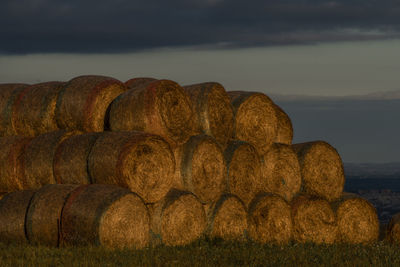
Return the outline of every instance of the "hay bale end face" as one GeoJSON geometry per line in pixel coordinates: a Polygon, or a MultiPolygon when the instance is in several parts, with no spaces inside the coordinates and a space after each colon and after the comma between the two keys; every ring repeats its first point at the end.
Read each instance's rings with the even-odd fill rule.
{"type": "Polygon", "coordinates": [[[130,89],[134,89],[134,88],[146,85],[149,83],[150,83],[158,80],[154,78],[144,77],[136,77],[138,78],[134,78],[127,80],[124,84],[130,89]]]}
{"type": "Polygon", "coordinates": [[[398,214],[393,215],[387,227],[386,231],[386,235],[385,237],[390,243],[395,244],[400,244],[400,213],[396,213],[398,214]]]}
{"type": "Polygon", "coordinates": [[[280,143],[290,145],[292,144],[293,134],[293,128],[292,123],[290,117],[286,114],[282,108],[275,104],[274,106],[277,118],[278,123],[277,132],[277,137],[276,135],[275,143],[280,143]]]}

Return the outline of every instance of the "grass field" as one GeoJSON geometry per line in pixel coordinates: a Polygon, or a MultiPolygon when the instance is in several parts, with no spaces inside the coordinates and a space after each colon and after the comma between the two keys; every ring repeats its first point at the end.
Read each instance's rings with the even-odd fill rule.
{"type": "Polygon", "coordinates": [[[29,246],[21,246],[0,244],[0,266],[7,266],[400,266],[400,247],[383,242],[365,246],[359,245],[335,245],[329,246],[309,244],[292,244],[284,247],[268,245],[261,245],[249,242],[238,243],[215,240],[202,240],[188,246],[178,247],[167,247],[163,246],[141,250],[108,250],[98,247],[53,248],[29,246]]]}

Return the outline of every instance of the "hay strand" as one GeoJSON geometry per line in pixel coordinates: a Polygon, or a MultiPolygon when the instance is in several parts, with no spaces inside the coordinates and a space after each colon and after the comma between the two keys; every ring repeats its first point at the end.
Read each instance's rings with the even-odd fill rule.
{"type": "Polygon", "coordinates": [[[275,141],[276,143],[280,143],[290,145],[292,144],[293,136],[293,128],[291,120],[289,116],[285,112],[282,108],[275,104],[274,106],[278,122],[277,133],[277,135],[275,141]]]}
{"type": "Polygon", "coordinates": [[[385,237],[390,243],[395,244],[400,244],[400,213],[395,213],[397,214],[393,215],[387,227],[386,232],[386,237],[385,237]]]}
{"type": "Polygon", "coordinates": [[[158,80],[154,78],[144,77],[136,77],[138,78],[133,78],[126,81],[125,84],[129,89],[134,89],[134,88],[147,85],[147,84],[158,80]]]}

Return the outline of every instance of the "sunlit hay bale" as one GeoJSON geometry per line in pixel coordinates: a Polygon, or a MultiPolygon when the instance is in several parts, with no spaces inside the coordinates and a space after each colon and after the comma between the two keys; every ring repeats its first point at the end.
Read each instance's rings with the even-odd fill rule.
{"type": "Polygon", "coordinates": [[[230,102],[230,99],[224,88],[221,84],[213,82],[206,82],[208,83],[203,83],[184,86],[185,90],[190,97],[193,106],[196,114],[198,123],[203,134],[213,136],[224,149],[228,142],[232,137],[233,133],[233,108],[230,102]]]}
{"type": "Polygon", "coordinates": [[[65,84],[64,82],[47,82],[31,85],[15,103],[15,109],[12,116],[13,123],[15,130],[18,135],[31,136],[36,136],[45,133],[58,130],[58,128],[55,117],[55,112],[57,97],[65,84]]]}
{"type": "Polygon", "coordinates": [[[278,126],[278,121],[273,101],[269,97],[262,93],[252,92],[233,91],[228,93],[231,99],[234,111],[234,138],[240,140],[246,141],[252,144],[258,151],[261,156],[266,153],[276,138],[278,126]]]}
{"type": "Polygon", "coordinates": [[[291,202],[293,225],[293,236],[295,241],[303,243],[307,242],[311,242],[319,244],[325,243],[326,244],[333,244],[337,239],[337,231],[336,218],[335,214],[327,200],[314,196],[310,196],[300,195],[291,202]]]}
{"type": "Polygon", "coordinates": [[[292,147],[298,156],[302,177],[302,189],[306,194],[319,196],[325,198],[329,201],[337,200],[341,195],[344,187],[345,179],[342,161],[336,149],[324,141],[313,141],[315,142],[310,142],[298,144],[294,144],[292,147]]]}
{"type": "Polygon", "coordinates": [[[124,248],[142,248],[148,246],[150,238],[149,233],[150,226],[148,210],[143,201],[138,195],[127,189],[111,185],[105,185],[93,184],[91,185],[82,185],[74,190],[69,196],[66,201],[61,214],[61,245],[66,246],[73,246],[96,245],[119,249],[124,248]]]}
{"type": "Polygon", "coordinates": [[[159,135],[166,139],[170,144],[177,145],[185,143],[190,137],[196,133],[195,114],[189,98],[181,86],[172,81],[166,80],[158,80],[127,91],[114,100],[110,108],[110,114],[109,121],[111,131],[128,131],[137,130],[159,135]]]}
{"type": "Polygon", "coordinates": [[[138,78],[133,78],[126,81],[125,84],[129,89],[131,89],[142,86],[147,85],[147,84],[158,80],[154,78],[144,77],[136,77],[138,78]]]}
{"type": "Polygon", "coordinates": [[[338,240],[339,242],[355,244],[363,244],[372,243],[378,240],[379,234],[379,222],[376,210],[374,206],[366,200],[355,194],[347,193],[343,193],[341,199],[331,204],[336,214],[338,230],[338,240]]]}
{"type": "Polygon", "coordinates": [[[134,132],[104,132],[96,141],[91,150],[88,160],[89,173],[93,183],[108,184],[113,184],[128,188],[142,197],[146,203],[153,203],[163,198],[170,189],[174,180],[175,162],[172,152],[168,143],[158,136],[146,133],[132,131],[134,132]]]}
{"type": "Polygon", "coordinates": [[[23,178],[24,177],[22,171],[20,159],[21,155],[24,150],[26,145],[33,139],[28,137],[12,136],[2,137],[0,139],[0,191],[10,192],[14,191],[21,190],[26,187],[26,183],[23,178]]]}
{"type": "Polygon", "coordinates": [[[122,82],[112,78],[103,76],[79,76],[69,81],[58,96],[56,110],[56,118],[59,129],[78,130],[85,132],[100,132],[104,130],[108,123],[108,107],[115,98],[128,89],[122,82]]]}
{"type": "Polygon", "coordinates": [[[258,192],[261,187],[261,165],[260,158],[255,148],[247,142],[236,140],[228,143],[228,145],[224,152],[224,156],[226,163],[228,172],[227,177],[227,191],[237,196],[244,202],[247,208],[248,205],[258,192]]]}
{"type": "Polygon", "coordinates": [[[156,203],[149,206],[151,221],[152,244],[156,245],[161,243],[174,246],[179,245],[186,245],[201,237],[205,230],[207,224],[206,221],[206,216],[202,205],[196,196],[189,192],[172,189],[163,199],[156,203]]]}
{"type": "Polygon", "coordinates": [[[16,134],[12,121],[12,116],[14,108],[14,103],[22,93],[30,85],[24,84],[0,84],[0,136],[11,136],[16,134]]]}
{"type": "Polygon", "coordinates": [[[53,185],[45,185],[34,194],[26,214],[26,234],[30,243],[35,245],[58,246],[59,244],[59,225],[62,208],[68,196],[79,185],[53,185]]]}
{"type": "Polygon", "coordinates": [[[88,170],[88,158],[91,150],[98,137],[100,137],[102,133],[84,133],[86,134],[75,135],[68,138],[59,144],[55,153],[53,163],[53,170],[55,179],[57,183],[66,184],[91,184],[91,179],[88,170]]]}
{"type": "Polygon", "coordinates": [[[21,155],[21,165],[22,171],[26,185],[25,189],[37,189],[46,184],[55,184],[56,182],[53,171],[53,161],[56,150],[58,146],[62,141],[71,136],[79,132],[68,132],[63,130],[43,134],[33,138],[30,143],[26,145],[21,155]]]}
{"type": "Polygon", "coordinates": [[[388,225],[386,230],[386,234],[385,239],[391,243],[394,244],[400,244],[400,213],[395,213],[397,214],[393,215],[388,225]]]}
{"type": "Polygon", "coordinates": [[[175,175],[176,180],[174,186],[177,188],[187,190],[194,193],[199,198],[202,203],[209,203],[217,201],[220,196],[226,189],[226,183],[227,171],[223,153],[221,147],[213,137],[205,135],[192,136],[183,146],[174,150],[175,160],[177,164],[177,171],[175,175]]]}
{"type": "Polygon", "coordinates": [[[28,242],[25,231],[25,218],[28,207],[31,199],[35,191],[29,190],[23,191],[17,191],[9,193],[3,196],[0,202],[0,241],[4,243],[26,243],[28,242]]]}
{"type": "Polygon", "coordinates": [[[301,186],[301,172],[297,156],[290,145],[274,143],[266,154],[261,157],[261,165],[262,189],[263,191],[277,194],[281,196],[290,202],[295,195],[299,193],[301,186]]]}
{"type": "Polygon", "coordinates": [[[277,133],[275,140],[276,143],[280,143],[290,145],[292,144],[293,134],[293,128],[291,120],[289,116],[284,111],[282,108],[275,104],[274,106],[278,122],[277,133]]]}

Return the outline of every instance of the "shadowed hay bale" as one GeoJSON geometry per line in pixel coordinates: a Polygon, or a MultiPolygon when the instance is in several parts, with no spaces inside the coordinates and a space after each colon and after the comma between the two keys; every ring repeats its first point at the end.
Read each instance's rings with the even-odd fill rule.
{"type": "Polygon", "coordinates": [[[90,184],[91,180],[88,169],[88,159],[91,149],[96,141],[101,135],[103,133],[84,133],[86,134],[75,135],[66,139],[58,146],[54,156],[53,165],[54,176],[57,183],[66,184],[90,184]]]}
{"type": "Polygon", "coordinates": [[[240,140],[246,141],[252,144],[258,151],[261,156],[266,153],[276,138],[278,126],[278,122],[274,105],[275,105],[269,97],[262,93],[250,92],[233,91],[228,93],[231,99],[234,111],[234,138],[240,140]]]}
{"type": "Polygon", "coordinates": [[[29,190],[24,191],[18,191],[6,194],[0,201],[0,241],[4,243],[27,243],[28,241],[26,237],[25,230],[25,218],[28,207],[31,199],[35,191],[29,190]]]}
{"type": "Polygon", "coordinates": [[[149,206],[150,210],[152,239],[153,244],[159,244],[160,242],[167,245],[183,245],[188,244],[201,237],[206,227],[206,216],[202,205],[195,195],[189,192],[172,189],[163,199],[156,203],[149,206]]]}
{"type": "Polygon", "coordinates": [[[300,165],[302,177],[302,190],[307,194],[319,196],[325,198],[329,201],[334,201],[340,197],[344,186],[345,180],[343,167],[341,158],[335,148],[323,141],[316,141],[298,144],[292,146],[295,152],[297,153],[300,165]]]}
{"type": "Polygon", "coordinates": [[[6,192],[0,192],[0,200],[8,193],[6,192]]]}
{"type": "Polygon", "coordinates": [[[396,213],[398,214],[393,215],[387,227],[386,232],[386,237],[385,237],[390,243],[395,244],[400,244],[400,213],[396,213]]]}
{"type": "Polygon", "coordinates": [[[323,243],[330,244],[334,243],[337,239],[337,227],[335,214],[327,200],[314,196],[309,196],[301,195],[292,200],[291,204],[293,223],[293,232],[294,240],[301,243],[310,242],[319,244],[323,243]]]}
{"type": "Polygon", "coordinates": [[[227,191],[237,196],[244,202],[247,208],[248,205],[258,192],[261,186],[261,173],[260,158],[256,150],[253,146],[246,142],[236,140],[228,143],[228,147],[224,150],[224,156],[226,163],[228,172],[227,179],[227,191]]]}
{"type": "Polygon", "coordinates": [[[68,195],[79,185],[46,185],[37,191],[33,196],[26,214],[26,232],[29,243],[37,245],[58,246],[59,244],[59,224],[61,217],[61,212],[68,195]]]}
{"type": "Polygon", "coordinates": [[[301,185],[301,175],[300,168],[297,156],[290,145],[274,143],[266,154],[261,157],[261,162],[262,190],[268,192],[278,194],[290,202],[295,195],[300,191],[301,185]]]}
{"type": "Polygon", "coordinates": [[[289,116],[284,112],[282,108],[275,104],[274,106],[278,122],[277,133],[277,135],[275,141],[277,143],[281,143],[285,144],[290,145],[292,144],[293,134],[293,128],[291,120],[289,116]]]}
{"type": "Polygon", "coordinates": [[[33,85],[26,89],[20,97],[15,103],[15,109],[12,116],[13,123],[15,130],[18,135],[31,136],[36,136],[45,133],[58,130],[58,129],[55,117],[55,111],[57,98],[58,94],[62,89],[65,84],[64,82],[46,82],[33,85]]]}
{"type": "Polygon", "coordinates": [[[110,108],[110,115],[109,120],[111,131],[128,131],[137,130],[159,135],[166,139],[170,144],[177,145],[185,143],[190,137],[196,133],[195,114],[189,98],[181,86],[172,81],[166,80],[158,80],[133,89],[129,90],[114,100],[110,108]]]}
{"type": "Polygon", "coordinates": [[[125,84],[129,89],[132,89],[141,86],[147,85],[147,84],[158,80],[154,78],[142,77],[136,77],[138,78],[133,78],[126,81],[125,84]]]}
{"type": "Polygon", "coordinates": [[[174,180],[175,163],[173,155],[168,143],[158,136],[141,132],[104,132],[96,141],[91,150],[88,161],[89,171],[93,183],[108,184],[113,184],[128,188],[140,195],[146,203],[153,203],[163,198],[170,189],[174,180]]]}
{"type": "Polygon", "coordinates": [[[107,123],[107,110],[112,101],[120,94],[127,90],[127,87],[121,82],[113,78],[102,76],[79,76],[69,81],[60,93],[57,100],[56,115],[57,123],[60,129],[79,130],[86,132],[99,132],[103,131],[107,123]]]}
{"type": "Polygon", "coordinates": [[[231,194],[224,194],[218,201],[211,206],[207,212],[207,216],[208,226],[207,225],[206,235],[212,238],[221,238],[225,240],[245,240],[247,233],[247,210],[244,204],[238,197],[231,194]]]}
{"type": "Polygon", "coordinates": [[[98,245],[113,248],[142,248],[149,245],[149,213],[141,198],[136,194],[127,189],[111,185],[104,185],[95,184],[91,185],[83,185],[75,189],[69,196],[63,208],[61,218],[61,245],[98,245]]]}
{"type": "Polygon", "coordinates": [[[199,135],[195,136],[192,136],[182,147],[175,149],[174,153],[177,165],[176,179],[175,180],[176,184],[174,186],[180,189],[184,189],[194,193],[199,198],[202,203],[209,203],[217,201],[220,196],[226,189],[226,175],[227,177],[226,165],[221,147],[220,146],[213,137],[205,135],[199,135]]]}
{"type": "Polygon", "coordinates": [[[195,84],[183,87],[189,96],[195,111],[200,129],[204,134],[212,136],[216,139],[223,148],[225,148],[228,142],[232,137],[233,133],[233,109],[229,97],[224,88],[221,84],[213,82],[208,82],[206,83],[195,84]]]}
{"type": "Polygon", "coordinates": [[[0,148],[1,146],[0,155],[0,191],[10,192],[14,191],[21,190],[26,187],[26,181],[24,181],[23,176],[22,170],[20,164],[20,159],[21,155],[24,150],[26,145],[32,140],[32,138],[15,136],[10,136],[6,137],[0,137],[0,148]]]}
{"type": "Polygon", "coordinates": [[[355,194],[343,193],[341,199],[331,204],[336,214],[338,230],[338,241],[346,243],[358,244],[363,243],[372,243],[378,240],[379,234],[379,223],[376,209],[366,200],[355,194]]]}

